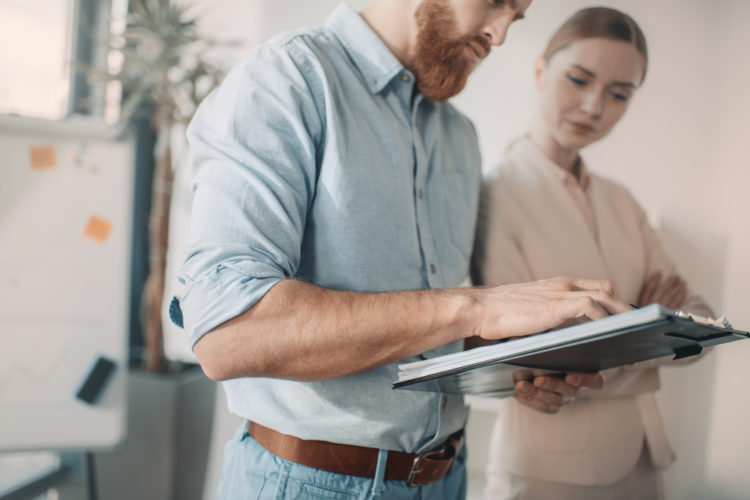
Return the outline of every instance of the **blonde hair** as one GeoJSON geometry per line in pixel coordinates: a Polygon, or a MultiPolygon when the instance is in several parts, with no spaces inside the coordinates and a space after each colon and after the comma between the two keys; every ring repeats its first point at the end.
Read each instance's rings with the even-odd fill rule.
{"type": "Polygon", "coordinates": [[[604,7],[593,7],[580,10],[567,19],[555,32],[551,38],[543,54],[543,58],[547,63],[554,54],[578,40],[589,38],[604,38],[622,41],[629,43],[635,47],[643,58],[643,73],[641,83],[645,78],[648,62],[648,55],[647,46],[644,34],[636,22],[628,15],[615,9],[604,7]]]}

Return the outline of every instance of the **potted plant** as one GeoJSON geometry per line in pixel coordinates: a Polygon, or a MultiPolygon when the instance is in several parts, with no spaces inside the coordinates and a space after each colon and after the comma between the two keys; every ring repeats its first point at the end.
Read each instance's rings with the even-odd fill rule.
{"type": "Polygon", "coordinates": [[[120,82],[124,97],[121,108],[121,120],[127,122],[148,116],[156,135],[154,154],[155,165],[152,183],[152,200],[148,225],[149,271],[141,301],[141,312],[145,349],[144,371],[130,371],[127,440],[119,450],[95,455],[100,498],[200,498],[207,461],[207,453],[186,453],[186,450],[209,448],[213,415],[215,385],[196,370],[183,371],[184,365],[167,363],[164,353],[162,315],[173,175],[173,130],[184,128],[201,101],[218,83],[224,72],[206,59],[206,53],[219,45],[217,41],[200,36],[196,17],[190,14],[191,6],[180,0],[130,0],[131,9],[123,31],[106,37],[107,48],[120,59],[116,69],[87,69],[86,74],[91,82],[120,82]],[[132,481],[133,475],[140,477],[139,481],[132,481]]]}
{"type": "Polygon", "coordinates": [[[88,80],[102,82],[115,81],[121,84],[124,96],[121,108],[122,121],[127,122],[148,113],[156,134],[154,176],[152,182],[152,200],[148,226],[149,274],[144,287],[141,304],[141,312],[145,349],[144,369],[150,373],[166,372],[167,366],[163,346],[163,328],[161,314],[163,300],[173,175],[172,154],[172,140],[174,127],[184,127],[191,118],[202,99],[215,88],[223,74],[221,69],[207,60],[206,54],[220,43],[201,36],[198,29],[197,18],[190,14],[190,4],[173,0],[130,0],[131,8],[124,31],[105,37],[109,52],[118,56],[120,63],[116,70],[87,69],[88,80]]]}

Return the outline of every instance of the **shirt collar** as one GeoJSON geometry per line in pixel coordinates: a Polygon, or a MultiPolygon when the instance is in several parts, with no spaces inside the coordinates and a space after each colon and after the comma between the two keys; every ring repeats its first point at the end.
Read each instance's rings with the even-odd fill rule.
{"type": "Polygon", "coordinates": [[[338,38],[348,54],[365,79],[370,91],[374,94],[379,93],[395,76],[404,71],[404,67],[383,42],[358,13],[346,3],[341,3],[327,20],[326,25],[338,38]]]}
{"type": "Polygon", "coordinates": [[[560,167],[545,155],[531,140],[528,136],[524,136],[517,141],[512,147],[518,151],[522,155],[536,164],[543,166],[548,172],[563,184],[578,184],[585,192],[591,186],[591,176],[583,158],[580,158],[579,169],[580,167],[580,174],[578,178],[570,172],[560,167]]]}

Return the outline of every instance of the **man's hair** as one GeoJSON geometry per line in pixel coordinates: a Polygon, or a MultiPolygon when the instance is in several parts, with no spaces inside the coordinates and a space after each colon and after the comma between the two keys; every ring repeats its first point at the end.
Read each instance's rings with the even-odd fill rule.
{"type": "Polygon", "coordinates": [[[615,9],[604,7],[593,7],[580,10],[567,19],[555,32],[551,38],[543,54],[544,60],[548,61],[555,53],[565,48],[575,41],[588,38],[604,38],[626,42],[634,46],[643,58],[643,80],[645,76],[648,63],[648,55],[647,46],[644,34],[636,22],[628,15],[615,9]]]}

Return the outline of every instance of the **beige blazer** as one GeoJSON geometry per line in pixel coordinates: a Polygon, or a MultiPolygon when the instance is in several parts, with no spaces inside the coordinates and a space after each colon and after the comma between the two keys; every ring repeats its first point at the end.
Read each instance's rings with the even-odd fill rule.
{"type": "MultiPolygon", "coordinates": [[[[644,211],[625,188],[610,180],[591,174],[587,192],[594,217],[595,233],[561,179],[560,169],[527,139],[523,137],[511,147],[506,160],[488,175],[483,186],[472,274],[475,284],[489,285],[531,281],[560,275],[609,280],[614,286],[616,295],[625,302],[635,303],[646,277],[658,270],[666,276],[674,272],[674,265],[664,253],[655,232],[648,222],[644,211]]],[[[666,468],[674,458],[653,393],[659,389],[658,365],[669,360],[657,360],[605,371],[605,388],[599,391],[582,391],[574,403],[564,407],[555,415],[547,415],[521,405],[513,398],[504,399],[493,432],[489,469],[548,481],[597,486],[613,484],[627,475],[639,458],[645,438],[655,467],[666,468]]],[[[697,296],[690,294],[683,308],[702,315],[711,315],[710,309],[697,296]]]]}

